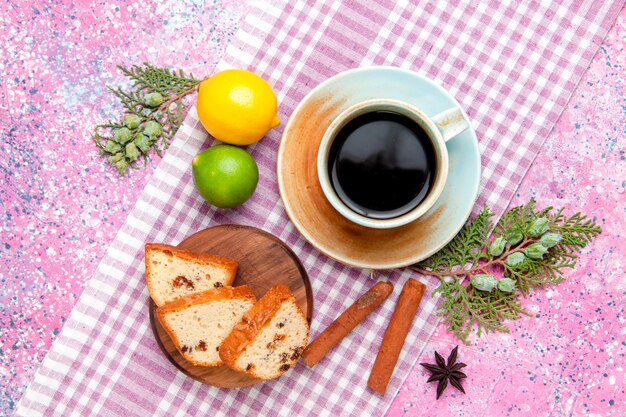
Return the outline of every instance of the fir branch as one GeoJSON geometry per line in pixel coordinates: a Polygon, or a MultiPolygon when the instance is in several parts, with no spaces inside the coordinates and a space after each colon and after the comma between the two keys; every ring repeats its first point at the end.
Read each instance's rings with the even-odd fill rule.
{"type": "Polygon", "coordinates": [[[563,243],[573,246],[584,247],[594,239],[597,235],[601,233],[601,228],[583,214],[577,213],[567,219],[560,211],[556,217],[554,229],[560,232],[563,236],[563,243]]]}
{"type": "Polygon", "coordinates": [[[158,92],[164,96],[179,95],[196,86],[201,81],[194,78],[193,73],[185,76],[182,70],[176,71],[165,68],[158,68],[148,63],[144,63],[142,66],[134,65],[129,69],[120,65],[117,66],[125,75],[133,80],[133,88],[137,91],[142,91],[147,90],[153,92],[158,92]]]}
{"type": "Polygon", "coordinates": [[[476,217],[472,222],[467,224],[452,241],[451,241],[442,249],[418,265],[422,268],[426,268],[434,272],[443,271],[447,271],[448,265],[464,265],[469,262],[476,265],[479,260],[483,258],[484,254],[481,250],[483,246],[487,243],[486,237],[493,226],[491,221],[492,213],[485,207],[476,217]]]}
{"type": "Polygon", "coordinates": [[[116,166],[121,176],[130,168],[137,168],[138,161],[142,158],[145,166],[151,149],[161,157],[164,150],[168,148],[174,135],[180,127],[190,106],[183,101],[187,96],[196,92],[199,85],[203,80],[195,78],[192,74],[186,75],[182,71],[156,67],[148,63],[141,65],[134,65],[129,68],[117,66],[131,81],[130,88],[114,87],[106,87],[116,95],[123,107],[123,113],[120,120],[114,120],[95,126],[93,140],[102,155],[107,156],[110,163],[116,166]]]}
{"type": "Polygon", "coordinates": [[[441,283],[433,292],[443,297],[438,312],[450,330],[466,343],[471,332],[474,328],[478,336],[491,331],[508,332],[508,327],[503,323],[507,320],[515,320],[528,313],[523,309],[519,296],[527,296],[531,291],[558,284],[564,280],[564,270],[575,268],[579,251],[601,233],[601,229],[594,221],[579,212],[567,218],[560,209],[553,213],[553,207],[548,207],[541,210],[536,209],[535,200],[531,199],[527,204],[513,208],[506,212],[494,227],[491,221],[493,213],[485,207],[472,221],[468,222],[455,238],[441,250],[429,258],[410,267],[419,273],[438,277],[441,283]]]}
{"type": "Polygon", "coordinates": [[[114,88],[107,86],[107,88],[117,96],[123,106],[125,112],[141,116],[141,111],[144,107],[143,98],[136,91],[132,91],[126,92],[120,87],[114,88]]]}

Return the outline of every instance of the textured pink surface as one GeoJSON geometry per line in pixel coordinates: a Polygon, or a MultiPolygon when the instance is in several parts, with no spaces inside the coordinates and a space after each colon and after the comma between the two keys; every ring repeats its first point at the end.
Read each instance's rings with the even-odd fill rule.
{"type": "MultiPolygon", "coordinates": [[[[235,0],[197,6],[178,2],[60,3],[42,6],[37,2],[4,3],[0,6],[4,43],[0,56],[0,125],[2,229],[0,283],[0,415],[9,415],[96,266],[156,164],[121,179],[101,161],[90,139],[92,125],[118,113],[119,109],[103,85],[122,82],[115,65],[146,61],[159,65],[175,64],[199,76],[210,72],[229,41],[246,6],[235,0]]],[[[626,177],[625,156],[626,80],[626,14],[624,10],[560,120],[522,184],[514,203],[520,203],[535,195],[540,205],[564,205],[574,211],[583,210],[597,219],[605,231],[583,255],[566,283],[528,298],[525,306],[537,316],[513,323],[511,335],[488,335],[469,347],[461,346],[460,359],[468,364],[467,396],[449,391],[435,403],[434,385],[425,383],[427,376],[418,365],[411,373],[388,415],[601,415],[626,413],[623,360],[626,350],[626,335],[623,330],[625,293],[624,264],[626,248],[623,242],[626,177]]],[[[446,354],[457,342],[441,327],[420,360],[431,362],[434,349],[446,354]]]]}

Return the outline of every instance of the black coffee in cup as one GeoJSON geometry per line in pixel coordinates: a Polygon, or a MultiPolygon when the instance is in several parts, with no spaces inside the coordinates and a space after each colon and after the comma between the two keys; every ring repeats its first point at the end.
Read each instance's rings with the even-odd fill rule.
{"type": "Polygon", "coordinates": [[[337,134],[330,148],[328,162],[328,171],[332,186],[343,203],[356,213],[375,219],[388,219],[403,215],[419,205],[427,195],[433,183],[437,168],[435,152],[430,138],[420,125],[408,117],[398,113],[387,111],[373,111],[358,116],[348,122],[337,134]]]}

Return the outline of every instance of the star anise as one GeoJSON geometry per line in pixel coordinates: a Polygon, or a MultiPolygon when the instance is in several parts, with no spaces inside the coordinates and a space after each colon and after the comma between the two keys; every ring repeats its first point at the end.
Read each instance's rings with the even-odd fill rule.
{"type": "Polygon", "coordinates": [[[467,378],[467,375],[459,370],[467,365],[463,363],[457,363],[458,345],[451,352],[447,359],[447,364],[443,357],[439,353],[435,351],[436,364],[419,363],[424,367],[430,371],[431,375],[427,382],[439,381],[437,388],[437,400],[439,398],[446,388],[449,382],[450,384],[465,394],[465,391],[459,381],[463,378],[467,378]]]}

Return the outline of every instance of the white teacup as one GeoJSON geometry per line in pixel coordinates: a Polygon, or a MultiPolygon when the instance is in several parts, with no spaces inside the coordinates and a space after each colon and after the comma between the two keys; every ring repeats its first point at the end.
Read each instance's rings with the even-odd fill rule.
{"type": "Polygon", "coordinates": [[[320,184],[324,194],[333,207],[347,219],[357,224],[367,227],[381,229],[398,227],[414,221],[425,214],[435,203],[443,191],[448,173],[448,154],[445,142],[469,128],[469,124],[460,109],[455,107],[442,112],[432,117],[427,116],[423,111],[406,102],[392,99],[370,99],[351,106],[338,115],[331,123],[325,132],[318,151],[317,165],[320,184]],[[383,216],[369,216],[357,212],[346,204],[338,194],[331,180],[329,156],[333,142],[337,136],[346,125],[357,117],[374,112],[385,112],[394,113],[404,116],[417,125],[425,134],[433,151],[435,167],[433,171],[434,177],[430,182],[430,187],[425,197],[399,215],[387,218],[383,216]]]}

